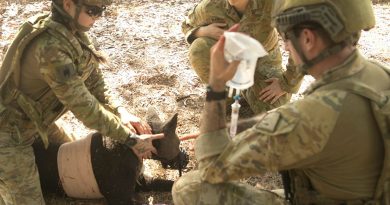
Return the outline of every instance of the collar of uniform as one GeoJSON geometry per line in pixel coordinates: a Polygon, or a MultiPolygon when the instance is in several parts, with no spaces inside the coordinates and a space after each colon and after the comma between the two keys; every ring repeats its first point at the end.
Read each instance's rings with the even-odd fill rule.
{"type": "Polygon", "coordinates": [[[357,49],[341,64],[325,72],[320,79],[318,79],[304,92],[304,96],[311,93],[322,86],[348,77],[353,75],[361,71],[364,67],[364,63],[362,63],[364,59],[364,58],[357,49]]]}
{"type": "Polygon", "coordinates": [[[80,32],[79,35],[79,37],[75,37],[79,39],[80,44],[82,44],[88,48],[97,58],[104,58],[102,53],[96,49],[92,41],[89,37],[85,32],[80,32]]]}
{"type": "Polygon", "coordinates": [[[233,18],[237,18],[237,22],[238,21],[248,15],[249,10],[251,14],[255,12],[252,10],[256,10],[258,7],[258,1],[256,0],[250,0],[246,9],[242,16],[242,18],[240,18],[237,12],[234,8],[234,7],[229,4],[228,0],[225,0],[225,8],[227,12],[227,15],[233,18]]]}
{"type": "Polygon", "coordinates": [[[67,28],[64,25],[53,20],[52,20],[48,22],[48,27],[53,30],[57,32],[66,38],[70,42],[72,46],[77,52],[80,57],[83,53],[83,51],[79,41],[73,33],[67,28]]]}
{"type": "MultiPolygon", "coordinates": [[[[252,10],[259,7],[259,2],[256,0],[250,0],[248,4],[248,8],[245,10],[252,10]]],[[[226,6],[225,4],[225,8],[226,10],[230,9],[234,9],[233,8],[229,3],[228,0],[225,0],[226,6]]]]}

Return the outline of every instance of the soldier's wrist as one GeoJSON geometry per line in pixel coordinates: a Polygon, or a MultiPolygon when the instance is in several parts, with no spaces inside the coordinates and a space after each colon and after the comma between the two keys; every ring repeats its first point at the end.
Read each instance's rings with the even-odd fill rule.
{"type": "Polygon", "coordinates": [[[213,87],[209,85],[209,86],[206,87],[206,101],[214,101],[225,100],[227,96],[227,93],[225,89],[217,89],[217,91],[215,91],[213,87]]]}
{"type": "Polygon", "coordinates": [[[196,28],[193,32],[193,36],[195,39],[201,37],[202,37],[202,27],[200,27],[196,28]]]}
{"type": "Polygon", "coordinates": [[[139,135],[138,135],[135,133],[131,133],[127,138],[124,143],[127,147],[131,148],[135,146],[140,138],[139,135]]]}

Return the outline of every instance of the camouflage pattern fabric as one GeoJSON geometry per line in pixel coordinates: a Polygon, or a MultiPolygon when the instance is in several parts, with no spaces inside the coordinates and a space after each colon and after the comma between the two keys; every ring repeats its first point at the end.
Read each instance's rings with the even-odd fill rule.
{"type": "MultiPolygon", "coordinates": [[[[106,95],[106,90],[98,60],[100,56],[84,33],[79,33],[75,36],[63,25],[52,21],[48,21],[49,30],[40,35],[23,51],[31,55],[24,55],[21,60],[20,79],[20,84],[19,88],[21,92],[36,102],[38,112],[40,113],[44,126],[48,127],[66,111],[69,110],[81,121],[88,127],[96,130],[107,136],[111,137],[120,141],[124,141],[128,136],[130,132],[128,128],[121,124],[120,120],[115,114],[118,104],[112,103],[110,97],[106,95]]],[[[34,128],[31,121],[26,120],[24,115],[19,118],[17,126],[21,134],[30,133],[34,128]]],[[[3,96],[7,96],[9,91],[6,89],[1,91],[3,96]]],[[[10,126],[3,117],[5,128],[10,126]]],[[[10,79],[9,84],[13,83],[10,79]]]]}
{"type": "Polygon", "coordinates": [[[266,190],[260,190],[243,183],[233,182],[217,184],[211,184],[206,182],[202,182],[199,171],[193,171],[181,177],[179,181],[175,183],[173,191],[175,193],[183,193],[181,194],[174,194],[173,199],[176,205],[192,204],[213,205],[219,204],[228,205],[249,205],[258,204],[287,205],[288,203],[281,197],[276,194],[266,190]]]}
{"type": "MultiPolygon", "coordinates": [[[[340,89],[318,90],[323,86],[342,79],[351,79],[365,83],[378,90],[385,90],[390,88],[390,80],[386,72],[377,65],[368,61],[356,51],[343,64],[330,70],[326,73],[310,87],[304,99],[284,105],[267,113],[255,126],[239,134],[231,140],[226,130],[221,130],[200,135],[196,142],[195,149],[195,155],[199,163],[199,171],[192,175],[200,175],[199,181],[195,183],[188,177],[183,177],[176,182],[173,189],[173,198],[176,204],[202,204],[216,197],[220,200],[237,200],[228,197],[239,197],[226,187],[228,182],[255,175],[261,175],[266,171],[297,170],[303,173],[310,180],[312,187],[320,196],[341,200],[366,200],[373,196],[383,161],[384,152],[383,143],[369,103],[367,99],[340,89]],[[211,186],[226,197],[207,195],[208,199],[196,200],[203,195],[202,185],[211,186]],[[189,197],[184,203],[179,200],[189,197]]],[[[212,204],[224,204],[219,201],[212,204]]]]}
{"type": "Polygon", "coordinates": [[[189,48],[189,60],[191,65],[197,74],[204,83],[208,83],[210,49],[216,41],[214,39],[206,37],[195,38],[194,33],[199,27],[215,23],[227,23],[226,29],[240,22],[240,32],[246,33],[260,42],[269,53],[269,55],[258,60],[255,77],[255,86],[244,92],[244,97],[250,105],[252,109],[256,114],[279,106],[288,102],[291,96],[289,94],[282,97],[273,105],[267,103],[259,102],[258,98],[259,96],[258,92],[268,84],[263,81],[272,77],[279,78],[282,89],[289,93],[293,93],[298,90],[303,76],[296,71],[295,66],[289,65],[284,73],[281,64],[281,56],[278,43],[278,36],[276,31],[271,25],[271,12],[273,0],[258,0],[250,1],[246,10],[241,18],[232,6],[225,0],[218,1],[208,0],[202,0],[194,9],[190,11],[186,19],[182,24],[182,30],[186,37],[187,42],[191,44],[189,48]]]}
{"type": "MultiPolygon", "coordinates": [[[[74,115],[88,127],[119,141],[124,141],[131,131],[121,123],[119,118],[115,115],[118,105],[112,102],[105,92],[106,90],[102,75],[99,66],[99,60],[103,57],[95,50],[85,33],[72,34],[65,26],[48,18],[42,22],[48,29],[35,38],[23,51],[24,55],[19,59],[15,56],[14,60],[20,60],[20,83],[15,82],[14,78],[9,78],[0,93],[8,108],[0,113],[0,165],[0,193],[1,203],[9,204],[44,204],[39,183],[39,178],[31,145],[38,136],[34,121],[30,120],[23,112],[18,103],[12,98],[13,90],[20,90],[20,94],[34,103],[26,109],[34,109],[42,121],[37,122],[44,127],[50,141],[63,143],[73,139],[53,123],[67,110],[72,111],[74,115]],[[17,88],[15,83],[19,85],[17,88]]],[[[13,75],[17,75],[16,71],[13,75]]]]}
{"type": "Polygon", "coordinates": [[[16,132],[9,133],[9,132],[0,131],[0,205],[44,205],[45,203],[42,195],[37,168],[35,164],[35,159],[33,150],[31,146],[33,139],[25,140],[19,137],[16,132]]]}
{"type": "MultiPolygon", "coordinates": [[[[259,92],[269,84],[264,81],[270,78],[275,77],[280,79],[284,79],[283,75],[283,71],[280,66],[281,64],[281,56],[279,48],[277,49],[270,51],[268,56],[263,58],[258,59],[254,77],[255,79],[255,84],[251,87],[246,90],[242,90],[242,95],[254,113],[262,113],[280,106],[288,102],[291,97],[291,93],[288,93],[278,99],[274,104],[266,103],[259,100],[259,92]]],[[[204,83],[208,82],[208,78],[210,69],[210,49],[216,41],[210,38],[198,38],[191,44],[190,48],[189,59],[193,66],[193,68],[197,74],[204,83]]]]}

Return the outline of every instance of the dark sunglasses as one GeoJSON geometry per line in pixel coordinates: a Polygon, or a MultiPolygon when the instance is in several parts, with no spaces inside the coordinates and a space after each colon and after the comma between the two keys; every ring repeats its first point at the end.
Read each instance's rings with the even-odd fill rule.
{"type": "Polygon", "coordinates": [[[103,13],[106,9],[106,7],[105,6],[99,7],[100,6],[95,6],[83,4],[83,5],[85,9],[85,13],[91,17],[100,17],[104,14],[103,13]]]}

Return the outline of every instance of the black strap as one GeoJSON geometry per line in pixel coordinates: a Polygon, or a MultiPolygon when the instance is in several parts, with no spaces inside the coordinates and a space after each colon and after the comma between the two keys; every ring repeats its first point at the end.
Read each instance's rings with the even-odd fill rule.
{"type": "Polygon", "coordinates": [[[278,172],[280,173],[282,181],[285,196],[286,202],[287,200],[290,204],[292,201],[292,196],[291,183],[291,179],[288,171],[282,171],[278,172]]]}

